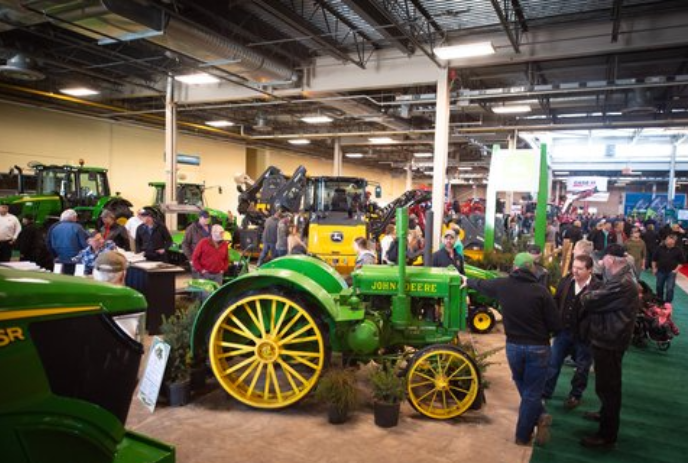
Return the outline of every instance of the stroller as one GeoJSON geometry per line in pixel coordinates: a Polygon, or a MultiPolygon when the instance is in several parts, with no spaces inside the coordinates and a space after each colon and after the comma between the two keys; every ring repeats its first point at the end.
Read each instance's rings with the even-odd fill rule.
{"type": "Polygon", "coordinates": [[[633,344],[639,347],[646,347],[649,341],[655,342],[660,351],[665,351],[670,348],[672,339],[679,334],[679,330],[671,318],[672,311],[672,307],[671,303],[666,303],[655,296],[650,288],[645,282],[641,282],[642,290],[642,307],[637,316],[632,339],[633,344]]]}

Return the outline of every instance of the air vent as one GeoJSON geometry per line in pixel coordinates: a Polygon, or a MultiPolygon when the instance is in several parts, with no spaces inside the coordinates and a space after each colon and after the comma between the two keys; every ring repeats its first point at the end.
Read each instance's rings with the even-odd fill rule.
{"type": "Polygon", "coordinates": [[[621,113],[625,115],[631,115],[652,114],[656,112],[656,108],[652,104],[652,96],[648,90],[644,89],[635,89],[628,99],[628,104],[626,108],[621,109],[621,113]]]}
{"type": "Polygon", "coordinates": [[[8,79],[24,81],[36,81],[44,79],[45,75],[39,71],[33,68],[33,61],[22,54],[18,54],[9,59],[5,65],[0,66],[0,76],[8,79]]]}

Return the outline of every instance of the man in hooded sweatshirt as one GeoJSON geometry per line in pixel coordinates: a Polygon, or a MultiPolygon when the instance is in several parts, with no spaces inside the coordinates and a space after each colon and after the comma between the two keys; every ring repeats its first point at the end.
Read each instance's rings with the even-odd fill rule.
{"type": "Polygon", "coordinates": [[[464,278],[464,285],[498,301],[502,309],[504,327],[506,335],[506,353],[508,362],[521,399],[514,443],[518,445],[529,445],[536,427],[535,440],[538,445],[545,445],[549,439],[549,430],[552,420],[551,415],[547,414],[541,400],[547,377],[550,352],[550,335],[560,329],[560,317],[554,301],[549,291],[539,282],[534,274],[534,259],[530,253],[520,253],[515,256],[512,272],[507,277],[488,280],[464,278]]]}

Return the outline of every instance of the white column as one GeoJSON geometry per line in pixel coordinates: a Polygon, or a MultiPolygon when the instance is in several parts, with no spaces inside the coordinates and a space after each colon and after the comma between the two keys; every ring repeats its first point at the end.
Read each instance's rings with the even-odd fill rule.
{"type": "MultiPolygon", "coordinates": [[[[449,122],[450,110],[449,106],[450,100],[449,93],[448,68],[439,69],[439,74],[437,82],[437,98],[435,124],[434,153],[433,172],[432,207],[434,214],[434,235],[431,242],[433,251],[439,249],[440,245],[440,236],[442,232],[442,226],[444,214],[446,171],[448,154],[449,122]]],[[[430,243],[429,237],[426,237],[426,242],[430,243]]]]}
{"type": "Polygon", "coordinates": [[[412,174],[412,170],[413,164],[414,163],[410,162],[406,164],[406,178],[405,191],[408,191],[412,189],[412,183],[413,185],[412,179],[413,175],[412,174]]]}
{"type": "Polygon", "coordinates": [[[334,149],[333,172],[333,176],[342,176],[342,159],[341,138],[334,138],[334,149]]]}
{"type": "Polygon", "coordinates": [[[670,167],[668,189],[667,196],[668,194],[668,202],[669,206],[673,206],[674,201],[675,197],[676,183],[676,179],[675,175],[676,165],[677,147],[680,142],[672,143],[672,149],[670,161],[670,167]]]}
{"type": "MultiPolygon", "coordinates": [[[[177,178],[177,122],[176,105],[174,91],[174,78],[169,75],[167,85],[167,90],[165,110],[166,121],[165,130],[165,160],[166,164],[165,171],[166,180],[165,197],[165,203],[170,204],[176,203],[177,178]]],[[[166,225],[170,231],[175,231],[177,227],[177,214],[165,214],[165,221],[166,225]]]]}

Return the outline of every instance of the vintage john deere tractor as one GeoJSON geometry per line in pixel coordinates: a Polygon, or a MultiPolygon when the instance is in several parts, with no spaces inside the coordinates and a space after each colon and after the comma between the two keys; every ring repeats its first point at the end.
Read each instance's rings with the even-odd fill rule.
{"type": "MultiPolygon", "coordinates": [[[[399,357],[408,352],[410,347],[417,349],[409,359],[406,371],[408,400],[416,410],[431,418],[446,419],[458,416],[481,403],[481,375],[473,359],[451,342],[466,323],[466,291],[461,286],[461,278],[456,269],[395,266],[365,266],[353,273],[351,287],[329,266],[320,260],[305,256],[286,256],[272,261],[220,288],[204,303],[196,319],[192,336],[192,350],[197,353],[206,350],[214,375],[225,390],[236,399],[252,407],[270,409],[287,407],[304,398],[315,386],[333,351],[342,352],[348,359],[369,360],[399,357]]],[[[398,209],[397,224],[407,223],[407,209],[398,209]]],[[[400,240],[406,240],[407,228],[403,224],[398,230],[400,240]]],[[[399,262],[405,262],[405,247],[399,246],[399,262]]]]}
{"type": "Polygon", "coordinates": [[[0,411],[0,461],[10,463],[175,463],[174,448],[141,435],[126,431],[124,426],[135,387],[143,348],[137,339],[137,328],[147,306],[142,295],[128,288],[98,283],[68,276],[4,269],[0,269],[0,411]]]}

